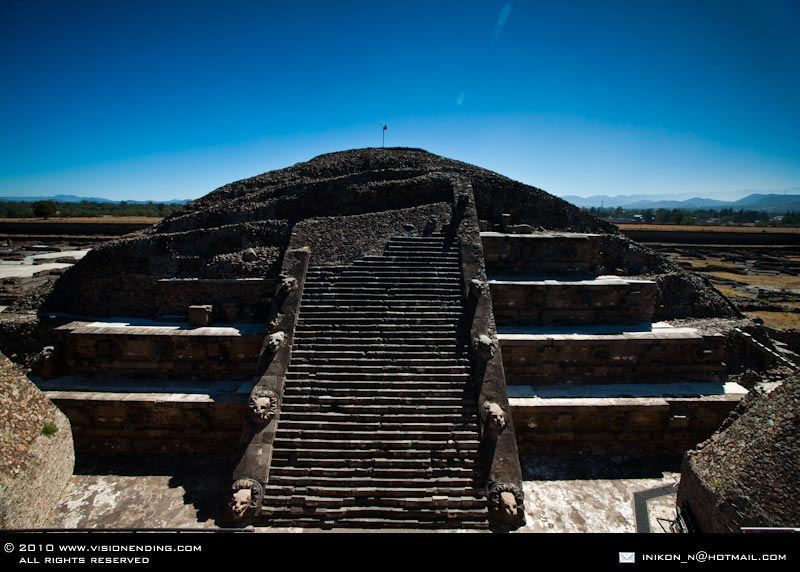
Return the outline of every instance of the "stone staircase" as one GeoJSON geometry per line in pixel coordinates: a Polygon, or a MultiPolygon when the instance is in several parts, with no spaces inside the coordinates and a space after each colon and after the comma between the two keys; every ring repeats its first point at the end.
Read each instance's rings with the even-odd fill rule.
{"type": "Polygon", "coordinates": [[[520,449],[540,453],[634,454],[644,452],[676,452],[693,445],[713,431],[747,391],[736,384],[725,383],[724,336],[652,321],[658,286],[651,280],[621,276],[604,276],[596,274],[603,268],[603,236],[594,234],[540,233],[521,235],[484,232],[482,239],[508,390],[520,449]]]}
{"type": "Polygon", "coordinates": [[[258,523],[277,527],[370,528],[482,528],[487,526],[486,498],[478,458],[479,440],[476,399],[470,383],[470,363],[459,326],[463,311],[459,245],[449,246],[442,234],[425,237],[396,237],[387,244],[382,255],[366,256],[344,267],[310,267],[305,282],[270,467],[258,523]]]}

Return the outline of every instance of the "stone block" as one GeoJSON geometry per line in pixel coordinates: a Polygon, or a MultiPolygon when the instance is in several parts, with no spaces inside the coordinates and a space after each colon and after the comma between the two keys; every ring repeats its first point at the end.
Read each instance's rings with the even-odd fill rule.
{"type": "Polygon", "coordinates": [[[188,320],[191,325],[201,327],[208,326],[211,322],[213,309],[212,305],[193,305],[188,307],[188,320]]]}

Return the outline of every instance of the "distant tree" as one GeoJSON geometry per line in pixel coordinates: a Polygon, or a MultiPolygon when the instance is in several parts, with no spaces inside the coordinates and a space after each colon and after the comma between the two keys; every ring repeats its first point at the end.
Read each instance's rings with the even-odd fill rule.
{"type": "Polygon", "coordinates": [[[56,214],[57,210],[55,202],[47,200],[48,201],[37,201],[33,203],[32,208],[34,216],[46,219],[56,214]]]}

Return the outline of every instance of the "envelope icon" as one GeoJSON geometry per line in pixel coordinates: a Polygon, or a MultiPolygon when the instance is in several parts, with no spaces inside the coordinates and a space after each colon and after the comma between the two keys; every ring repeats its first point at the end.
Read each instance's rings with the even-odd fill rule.
{"type": "Polygon", "coordinates": [[[619,563],[634,564],[635,562],[635,552],[619,552],[619,563]]]}

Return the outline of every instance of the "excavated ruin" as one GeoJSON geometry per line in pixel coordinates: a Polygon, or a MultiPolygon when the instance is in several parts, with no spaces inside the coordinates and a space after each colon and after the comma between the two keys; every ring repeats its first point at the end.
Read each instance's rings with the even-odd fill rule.
{"type": "Polygon", "coordinates": [[[330,264],[346,263],[376,250],[393,234],[405,232],[406,225],[421,229],[432,218],[445,225],[450,215],[451,179],[464,179],[472,185],[478,218],[499,226],[507,213],[511,225],[525,225],[538,230],[608,234],[603,258],[608,272],[652,276],[661,284],[656,319],[695,317],[733,317],[739,313],[701,278],[688,273],[653,252],[622,237],[615,227],[542,190],[516,182],[493,172],[416,149],[365,149],[321,155],[310,161],[226,185],[197,200],[152,228],[98,247],[62,278],[44,308],[78,314],[154,317],[173,310],[158,287],[158,279],[195,278],[276,278],[293,232],[312,242],[313,263],[330,264]]]}
{"type": "Polygon", "coordinates": [[[90,453],[235,452],[239,461],[231,477],[228,525],[382,528],[514,528],[524,520],[519,454],[656,455],[682,453],[713,434],[749,390],[727,376],[744,369],[740,343],[755,345],[759,330],[706,281],[620,235],[615,227],[549,194],[483,169],[411,148],[342,151],[221,187],[147,230],[98,246],[59,279],[38,313],[55,349],[38,360],[34,380],[71,420],[77,450],[90,453]]]}

